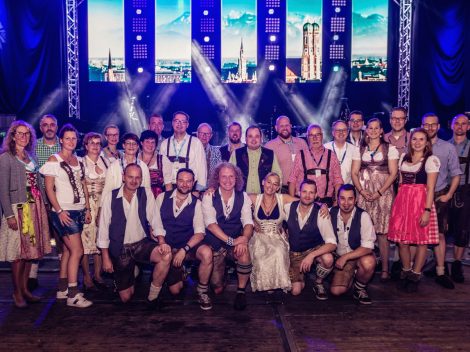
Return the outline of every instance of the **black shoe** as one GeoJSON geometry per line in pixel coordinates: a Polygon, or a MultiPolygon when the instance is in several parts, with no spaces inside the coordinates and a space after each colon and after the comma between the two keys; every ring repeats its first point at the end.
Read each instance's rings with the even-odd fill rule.
{"type": "Polygon", "coordinates": [[[435,278],[435,282],[441,286],[448,289],[454,289],[455,287],[452,281],[448,276],[444,274],[445,275],[440,275],[435,278]]]}
{"type": "Polygon", "coordinates": [[[462,283],[464,282],[464,278],[462,266],[462,262],[458,260],[456,260],[452,263],[451,268],[451,277],[454,282],[458,283],[462,283]]]}
{"type": "Polygon", "coordinates": [[[31,292],[35,290],[39,286],[37,278],[28,278],[27,285],[28,291],[31,292]]]}
{"type": "Polygon", "coordinates": [[[234,309],[238,311],[241,311],[245,309],[247,305],[246,298],[246,294],[244,293],[237,293],[235,298],[234,305],[234,309]]]}
{"type": "Polygon", "coordinates": [[[360,290],[354,289],[353,296],[353,298],[357,300],[360,304],[367,305],[373,304],[372,303],[372,301],[369,296],[366,290],[364,289],[360,290]]]}
{"type": "Polygon", "coordinates": [[[104,291],[108,289],[109,287],[105,284],[107,283],[103,282],[97,281],[94,277],[92,280],[95,286],[100,290],[104,291]]]}
{"type": "Polygon", "coordinates": [[[161,292],[158,297],[155,299],[150,301],[147,297],[146,302],[149,309],[159,311],[159,312],[163,311],[164,307],[163,300],[162,302],[161,296],[161,292]]]}

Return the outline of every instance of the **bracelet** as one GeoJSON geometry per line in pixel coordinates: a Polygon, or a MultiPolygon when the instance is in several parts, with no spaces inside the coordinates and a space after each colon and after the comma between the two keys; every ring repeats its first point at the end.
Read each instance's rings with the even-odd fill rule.
{"type": "Polygon", "coordinates": [[[63,212],[63,209],[60,209],[56,212],[58,216],[59,215],[63,212]]]}
{"type": "Polygon", "coordinates": [[[382,192],[381,194],[380,190],[377,190],[377,193],[381,196],[382,196],[382,192]]]}
{"type": "Polygon", "coordinates": [[[424,211],[431,212],[431,208],[424,208],[424,211]]]}
{"type": "Polygon", "coordinates": [[[226,242],[227,245],[229,246],[233,246],[234,244],[234,240],[233,238],[229,236],[226,242]]]}
{"type": "Polygon", "coordinates": [[[190,251],[191,249],[191,248],[187,243],[183,248],[183,249],[186,253],[190,251]]]}

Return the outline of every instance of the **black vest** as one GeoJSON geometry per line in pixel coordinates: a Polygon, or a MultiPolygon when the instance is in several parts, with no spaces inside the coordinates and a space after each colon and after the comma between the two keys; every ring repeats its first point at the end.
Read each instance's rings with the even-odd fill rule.
{"type": "Polygon", "coordinates": [[[221,154],[222,161],[228,162],[230,159],[231,154],[229,150],[229,146],[228,144],[223,146],[222,145],[219,149],[221,154]]]}
{"type": "MultiPolygon", "coordinates": [[[[262,147],[261,148],[261,153],[258,168],[258,173],[260,188],[262,191],[262,181],[268,173],[272,171],[272,169],[274,158],[274,153],[272,150],[262,147]]],[[[249,170],[249,159],[248,155],[247,146],[240,148],[235,150],[237,166],[241,169],[243,176],[245,184],[245,188],[246,190],[247,181],[249,170]]]]}
{"type": "Polygon", "coordinates": [[[287,220],[288,234],[290,250],[294,252],[302,252],[316,247],[325,243],[319,230],[317,223],[318,215],[320,207],[314,203],[312,211],[307,221],[302,229],[300,229],[297,211],[300,201],[291,202],[289,217],[287,220]]]}
{"type": "MultiPolygon", "coordinates": [[[[349,230],[348,242],[350,249],[354,250],[361,246],[361,217],[364,210],[356,206],[356,211],[354,216],[351,222],[351,226],[349,230]]],[[[338,227],[339,207],[335,206],[330,209],[331,220],[332,222],[333,228],[336,238],[339,244],[338,231],[338,227]]]]}
{"type": "MultiPolygon", "coordinates": [[[[111,221],[109,227],[109,251],[112,256],[116,258],[120,256],[122,250],[127,222],[123,206],[123,198],[117,198],[117,196],[119,189],[112,190],[111,207],[111,221]]],[[[144,187],[139,187],[136,192],[136,194],[138,201],[138,212],[140,221],[147,237],[150,237],[150,227],[146,216],[147,196],[144,187]]]]}
{"type": "Polygon", "coordinates": [[[176,218],[173,213],[173,198],[171,198],[173,191],[169,191],[164,193],[164,199],[160,209],[160,213],[163,226],[166,231],[165,242],[173,248],[179,249],[185,246],[189,239],[194,235],[193,220],[195,213],[195,209],[197,202],[197,198],[191,195],[192,199],[191,204],[187,205],[179,215],[176,218]]]}
{"type": "MultiPolygon", "coordinates": [[[[213,205],[216,211],[216,215],[217,223],[224,233],[233,238],[239,237],[242,233],[243,229],[243,225],[241,221],[241,213],[244,203],[244,192],[235,192],[235,196],[233,208],[228,218],[224,217],[223,202],[219,192],[215,191],[213,198],[213,205]]],[[[206,230],[205,243],[211,246],[215,251],[226,245],[224,242],[219,239],[208,230],[206,230]]]]}

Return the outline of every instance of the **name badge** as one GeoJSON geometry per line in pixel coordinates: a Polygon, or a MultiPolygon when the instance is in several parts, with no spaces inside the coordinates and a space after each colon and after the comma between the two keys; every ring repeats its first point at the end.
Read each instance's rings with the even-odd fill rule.
{"type": "Polygon", "coordinates": [[[291,154],[292,159],[293,163],[295,160],[296,154],[291,154]]]}
{"type": "Polygon", "coordinates": [[[315,177],[319,178],[320,176],[321,178],[321,170],[317,170],[319,169],[315,170],[315,177]]]}

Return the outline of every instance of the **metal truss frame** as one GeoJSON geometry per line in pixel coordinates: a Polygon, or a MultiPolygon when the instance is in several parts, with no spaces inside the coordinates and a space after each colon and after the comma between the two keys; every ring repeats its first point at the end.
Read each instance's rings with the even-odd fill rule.
{"type": "Polygon", "coordinates": [[[400,17],[399,40],[399,62],[398,69],[399,67],[398,78],[398,106],[405,107],[409,110],[410,96],[411,68],[411,54],[412,32],[413,6],[413,0],[400,0],[400,17]]]}
{"type": "Polygon", "coordinates": [[[68,104],[68,115],[73,118],[80,119],[80,109],[79,86],[79,63],[78,40],[78,17],[77,10],[80,0],[65,0],[66,4],[66,33],[67,55],[67,82],[68,104]]]}

